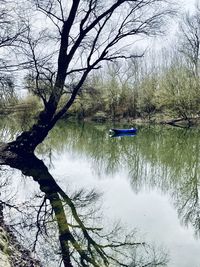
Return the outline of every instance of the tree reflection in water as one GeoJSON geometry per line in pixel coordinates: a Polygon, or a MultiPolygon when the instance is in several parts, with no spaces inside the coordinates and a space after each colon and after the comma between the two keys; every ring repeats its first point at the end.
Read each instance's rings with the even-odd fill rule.
{"type": "MultiPolygon", "coordinates": [[[[143,242],[138,242],[135,231],[130,232],[126,234],[118,224],[106,234],[102,226],[99,226],[100,222],[95,215],[94,203],[98,199],[98,195],[93,191],[89,192],[79,191],[70,196],[66,192],[65,193],[52,176],[43,162],[33,155],[27,155],[26,158],[19,157],[11,159],[7,164],[14,168],[18,169],[26,176],[31,176],[39,185],[42,194],[37,194],[32,202],[28,202],[24,205],[22,214],[23,214],[22,226],[28,227],[35,235],[33,245],[33,251],[38,247],[45,246],[52,252],[56,249],[56,244],[59,241],[60,256],[65,267],[76,266],[94,266],[98,267],[109,266],[161,266],[165,265],[167,258],[166,254],[157,251],[143,242]],[[40,243],[41,240],[50,242],[48,243],[40,243]],[[56,243],[56,235],[58,237],[56,243]]],[[[13,206],[6,205],[10,208],[13,206]]]]}
{"type": "Polygon", "coordinates": [[[106,175],[114,174],[123,169],[127,171],[132,188],[135,192],[139,192],[143,188],[154,189],[158,189],[166,194],[170,195],[179,215],[181,221],[185,225],[192,225],[197,237],[200,233],[200,202],[199,198],[200,182],[200,168],[199,155],[200,151],[199,140],[199,129],[183,129],[163,126],[147,127],[140,127],[137,137],[132,138],[112,139],[105,134],[110,127],[105,125],[86,124],[84,129],[79,125],[71,123],[66,125],[63,121],[54,129],[49,138],[40,148],[40,153],[44,153],[51,147],[58,153],[64,153],[64,151],[70,151],[74,154],[83,155],[89,159],[95,172],[101,176],[106,175]],[[60,136],[59,132],[62,132],[62,136],[60,136]]]}
{"type": "MultiPolygon", "coordinates": [[[[179,215],[181,222],[185,225],[192,225],[198,238],[200,231],[200,203],[199,199],[200,177],[199,153],[200,149],[199,144],[199,129],[193,129],[189,130],[166,127],[140,127],[137,137],[132,138],[110,139],[106,133],[110,127],[107,125],[99,125],[89,124],[83,125],[72,123],[66,123],[62,120],[52,132],[47,140],[38,148],[37,153],[41,155],[45,161],[50,163],[47,165],[51,167],[54,162],[53,157],[66,151],[76,155],[86,157],[97,174],[102,176],[116,173],[123,169],[127,170],[132,188],[136,193],[145,187],[149,189],[158,189],[166,194],[170,195],[179,215]]],[[[91,261],[95,258],[99,265],[103,267],[102,262],[113,261],[102,252],[102,250],[115,258],[116,253],[112,252],[110,247],[105,247],[107,236],[102,234],[99,228],[100,222],[96,220],[91,220],[94,216],[90,209],[83,217],[83,206],[88,209],[94,206],[94,202],[97,196],[94,192],[81,194],[76,193],[69,196],[59,187],[42,162],[37,159],[30,159],[31,164],[26,166],[23,159],[21,166],[10,165],[21,170],[25,175],[33,177],[38,182],[43,193],[43,198],[40,206],[36,207],[38,214],[33,219],[38,227],[38,235],[44,233],[44,237],[46,238],[45,232],[51,233],[55,233],[55,221],[48,223],[53,218],[57,218],[66,225],[67,229],[63,229],[63,223],[59,224],[57,223],[59,231],[67,233],[67,237],[66,241],[61,238],[60,242],[68,254],[74,251],[70,255],[75,261],[85,257],[91,261]],[[84,205],[80,199],[86,201],[84,205]],[[32,162],[35,162],[35,170],[32,162]],[[55,210],[61,212],[56,214],[55,210]],[[96,243],[101,245],[96,247],[96,243]],[[89,255],[85,252],[89,250],[89,255]]],[[[119,260],[126,264],[122,258],[124,251],[129,252],[126,247],[132,247],[128,244],[122,246],[120,252],[118,247],[112,247],[112,251],[117,249],[119,260]]],[[[126,243],[128,241],[121,238],[127,235],[120,233],[117,235],[114,230],[113,236],[109,236],[115,243],[121,240],[126,243]]],[[[135,251],[144,249],[144,245],[134,246],[130,249],[130,261],[135,251]]],[[[10,128],[4,125],[4,131],[9,132],[10,135],[14,135],[16,130],[13,124],[10,128]]],[[[136,239],[132,236],[128,242],[135,242],[136,239]]],[[[112,264],[117,267],[117,262],[112,264]]],[[[4,137],[3,130],[1,136],[4,137]]],[[[78,266],[77,262],[74,266],[78,266]]]]}

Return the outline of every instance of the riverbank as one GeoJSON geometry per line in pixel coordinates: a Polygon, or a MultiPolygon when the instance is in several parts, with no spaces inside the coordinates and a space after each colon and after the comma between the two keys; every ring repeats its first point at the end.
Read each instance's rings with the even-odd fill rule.
{"type": "MultiPolygon", "coordinates": [[[[125,118],[120,118],[113,120],[115,119],[109,118],[104,118],[98,117],[100,118],[92,117],[84,118],[81,120],[86,121],[90,121],[99,123],[110,122],[118,123],[131,124],[135,124],[139,125],[142,124],[161,125],[169,125],[177,127],[187,128],[194,127],[200,125],[200,117],[198,116],[194,117],[182,118],[180,117],[176,118],[163,114],[159,114],[149,118],[144,117],[132,118],[131,117],[125,118]]],[[[77,120],[73,117],[67,117],[72,120],[77,120]]]]}
{"type": "Polygon", "coordinates": [[[5,267],[29,267],[27,266],[36,267],[42,267],[42,264],[36,259],[32,256],[31,252],[22,245],[17,239],[14,233],[14,229],[13,231],[10,226],[5,223],[3,213],[3,206],[4,205],[0,204],[0,266],[5,267]]]}
{"type": "MultiPolygon", "coordinates": [[[[78,112],[70,111],[63,118],[64,120],[77,121],[88,121],[100,123],[110,122],[114,123],[135,124],[152,124],[154,125],[165,124],[177,127],[192,127],[200,125],[200,115],[194,115],[190,117],[185,118],[181,117],[178,117],[171,112],[167,113],[155,113],[150,116],[139,116],[135,117],[125,116],[116,116],[115,118],[108,116],[105,112],[99,111],[92,115],[88,116],[81,116],[78,112]]],[[[37,108],[36,109],[34,103],[29,103],[27,104],[21,104],[23,105],[18,104],[13,106],[5,107],[4,109],[0,109],[0,117],[8,117],[16,119],[20,123],[27,127],[28,127],[29,123],[35,119],[43,107],[37,108]]]]}

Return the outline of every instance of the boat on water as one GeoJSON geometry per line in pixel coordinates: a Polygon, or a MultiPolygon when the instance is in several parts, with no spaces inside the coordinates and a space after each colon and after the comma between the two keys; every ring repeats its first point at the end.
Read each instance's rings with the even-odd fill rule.
{"type": "Polygon", "coordinates": [[[113,133],[109,135],[111,136],[110,137],[114,138],[113,137],[115,138],[128,137],[133,137],[137,135],[136,133],[121,133],[117,134],[113,133]]]}
{"type": "Polygon", "coordinates": [[[109,130],[110,134],[121,135],[130,135],[128,134],[132,135],[130,134],[135,134],[137,133],[137,129],[136,128],[124,129],[119,129],[113,128],[109,130]]]}

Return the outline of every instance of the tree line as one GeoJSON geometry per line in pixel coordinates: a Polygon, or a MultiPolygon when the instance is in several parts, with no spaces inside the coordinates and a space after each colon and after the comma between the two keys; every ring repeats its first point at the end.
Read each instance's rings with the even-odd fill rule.
{"type": "MultiPolygon", "coordinates": [[[[6,165],[21,171],[23,175],[30,176],[37,182],[44,198],[40,207],[36,207],[37,213],[36,223],[39,233],[41,229],[40,218],[44,226],[49,222],[48,218],[56,224],[57,239],[59,244],[59,254],[65,267],[80,266],[93,266],[97,267],[104,266],[163,266],[164,262],[156,257],[148,258],[144,263],[142,256],[138,262],[134,252],[140,245],[131,238],[131,241],[121,234],[112,244],[108,236],[95,231],[97,228],[91,227],[81,219],[80,214],[77,210],[75,200],[67,195],[50,174],[45,164],[34,155],[35,150],[46,138],[49,133],[63,116],[69,114],[78,102],[85,91],[93,94],[92,102],[100,98],[93,87],[87,86],[94,72],[98,70],[107,63],[125,60],[133,62],[143,56],[143,51],[134,48],[134,44],[141,38],[151,37],[163,32],[168,23],[176,13],[172,2],[163,0],[112,0],[108,1],[96,0],[73,0],[69,1],[59,0],[0,0],[0,72],[5,79],[11,79],[16,83],[14,76],[25,77],[23,83],[17,85],[21,87],[26,87],[33,93],[39,97],[42,107],[35,121],[28,129],[24,129],[6,143],[1,143],[0,150],[0,159],[1,165],[6,165]],[[49,208],[51,217],[40,217],[44,208],[46,216],[46,203],[49,208]],[[125,248],[130,247],[131,257],[124,252],[130,252],[125,248]]],[[[146,84],[147,92],[149,88],[149,82],[146,75],[143,77],[135,64],[133,83],[145,88],[142,84],[146,84]],[[140,73],[136,77],[135,73],[140,73]]],[[[108,93],[109,99],[119,99],[116,93],[117,83],[111,66],[111,78],[108,93]]],[[[195,66],[190,75],[198,80],[198,65],[189,54],[189,65],[195,66]]],[[[109,101],[109,107],[114,117],[117,113],[115,102],[109,101]]],[[[124,97],[124,102],[127,106],[130,100],[124,97]]],[[[12,88],[12,84],[8,82],[6,88],[12,88]]],[[[189,53],[182,46],[186,56],[189,53]]],[[[145,90],[143,96],[147,96],[145,90]]],[[[136,88],[134,85],[129,88],[136,88]]]]}
{"type": "MultiPolygon", "coordinates": [[[[155,49],[151,48],[143,54],[139,48],[131,57],[114,57],[91,73],[89,73],[80,86],[74,105],[69,109],[68,113],[79,119],[91,118],[98,121],[110,120],[133,119],[139,118],[152,121],[163,121],[168,119],[179,118],[190,121],[191,119],[199,116],[200,108],[199,75],[200,18],[200,10],[197,4],[194,13],[186,13],[182,15],[176,35],[178,37],[173,37],[173,45],[167,48],[155,49]]],[[[45,35],[35,40],[31,37],[30,21],[26,21],[29,33],[26,37],[29,41],[27,50],[32,48],[32,56],[28,50],[26,53],[38,62],[26,62],[28,70],[23,80],[22,85],[29,92],[27,102],[30,103],[31,95],[37,95],[37,100],[33,98],[32,101],[38,103],[38,113],[42,108],[41,100],[44,104],[51,93],[54,80],[54,72],[50,73],[50,65],[41,71],[37,65],[39,60],[36,60],[36,46],[34,42],[40,42],[47,39],[45,35]]],[[[6,74],[0,76],[0,104],[2,108],[17,103],[21,103],[18,98],[14,87],[15,83],[12,75],[6,74]]],[[[79,74],[85,68],[70,71],[68,80],[64,85],[64,89],[61,95],[60,108],[69,99],[69,95],[77,85],[79,81],[79,74]]],[[[13,39],[18,37],[18,32],[17,35],[7,37],[5,46],[9,46],[13,39]]],[[[20,34],[23,34],[24,29],[21,25],[20,34]]],[[[48,42],[53,43],[52,37],[48,42]]],[[[11,65],[10,68],[14,68],[17,66],[11,65]]],[[[46,59],[40,59],[42,62],[46,59]]],[[[44,54],[44,58],[48,56],[44,54]]]]}
{"type": "Polygon", "coordinates": [[[200,107],[199,53],[200,45],[200,8],[197,6],[194,13],[185,13],[182,17],[176,35],[178,37],[173,37],[173,45],[159,49],[155,51],[151,48],[144,56],[132,59],[128,61],[115,62],[105,66],[103,70],[100,70],[88,78],[84,85],[77,101],[72,110],[79,117],[92,117],[95,119],[103,120],[109,118],[113,120],[130,119],[135,119],[139,118],[152,121],[163,122],[171,119],[178,118],[185,120],[189,122],[193,119],[199,117],[200,107]]]}

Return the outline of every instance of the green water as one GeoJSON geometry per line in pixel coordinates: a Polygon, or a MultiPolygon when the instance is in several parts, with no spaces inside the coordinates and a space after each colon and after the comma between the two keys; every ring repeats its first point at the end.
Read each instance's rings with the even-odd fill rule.
{"type": "MultiPolygon", "coordinates": [[[[137,136],[132,137],[110,138],[108,132],[110,125],[83,124],[85,125],[60,123],[50,136],[43,148],[51,147],[55,153],[55,168],[72,177],[71,183],[80,184],[86,187],[94,186],[105,192],[105,205],[108,209],[108,213],[130,225],[139,227],[153,242],[161,244],[169,251],[171,260],[168,266],[200,266],[199,248],[200,218],[200,202],[199,198],[200,172],[199,156],[200,150],[200,129],[185,129],[169,127],[140,127],[137,136]]],[[[118,127],[127,127],[122,125],[118,127]]]]}
{"type": "MultiPolygon", "coordinates": [[[[169,254],[170,259],[168,267],[196,267],[200,266],[199,248],[200,224],[200,202],[199,198],[200,178],[200,164],[199,160],[200,148],[200,129],[185,129],[162,126],[139,126],[137,135],[133,137],[112,138],[107,134],[112,125],[108,125],[87,123],[83,124],[60,122],[48,137],[46,141],[38,147],[37,154],[49,167],[50,171],[56,177],[64,189],[70,185],[73,188],[83,187],[88,188],[95,188],[103,193],[103,207],[105,215],[112,220],[116,219],[130,227],[137,227],[141,233],[148,240],[162,246],[169,254]]],[[[15,136],[16,128],[5,125],[2,129],[2,139],[15,136]]],[[[122,128],[127,125],[117,125],[122,128]]]]}

